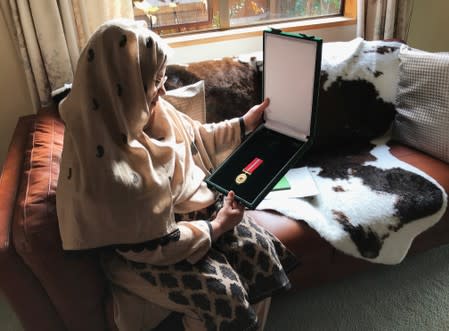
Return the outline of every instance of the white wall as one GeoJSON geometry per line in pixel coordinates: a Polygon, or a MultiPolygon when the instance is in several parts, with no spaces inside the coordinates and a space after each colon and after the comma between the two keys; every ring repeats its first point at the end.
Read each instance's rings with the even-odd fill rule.
{"type": "Polygon", "coordinates": [[[428,1],[422,0],[415,0],[412,15],[408,39],[408,44],[413,47],[424,50],[431,51],[449,51],[449,0],[432,0],[428,1]]]}

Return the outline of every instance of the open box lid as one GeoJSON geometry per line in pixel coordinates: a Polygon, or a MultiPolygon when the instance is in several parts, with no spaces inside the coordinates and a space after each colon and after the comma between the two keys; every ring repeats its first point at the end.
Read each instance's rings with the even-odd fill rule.
{"type": "Polygon", "coordinates": [[[263,81],[264,97],[270,98],[270,105],[265,111],[265,127],[302,141],[307,141],[314,136],[317,101],[319,88],[319,79],[321,64],[321,57],[322,39],[298,33],[288,33],[275,29],[264,31],[263,46],[263,81]]]}
{"type": "Polygon", "coordinates": [[[270,106],[264,111],[266,122],[251,133],[205,180],[208,186],[224,194],[232,190],[235,194],[235,199],[243,204],[248,208],[253,209],[258,205],[294,163],[302,157],[313,143],[317,99],[319,86],[321,63],[321,51],[322,41],[317,38],[301,34],[287,33],[274,29],[264,32],[264,96],[270,98],[270,106]]]}

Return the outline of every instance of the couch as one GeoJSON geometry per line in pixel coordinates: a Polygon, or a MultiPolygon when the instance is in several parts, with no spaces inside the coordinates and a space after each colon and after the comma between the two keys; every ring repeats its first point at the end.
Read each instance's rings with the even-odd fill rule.
{"type": "MultiPolygon", "coordinates": [[[[97,251],[63,251],[59,234],[55,204],[55,190],[58,176],[64,130],[64,124],[59,117],[56,102],[52,106],[39,110],[37,114],[19,117],[0,176],[0,288],[26,330],[114,330],[113,308],[106,281],[99,264],[97,251]]],[[[237,60],[228,58],[212,61],[204,61],[184,66],[171,64],[167,71],[167,87],[172,92],[167,98],[179,108],[190,108],[196,101],[204,103],[207,110],[202,119],[213,121],[240,115],[253,104],[261,100],[261,61],[256,55],[237,60]],[[206,96],[195,101],[191,97],[199,87],[206,96]]],[[[330,156],[336,145],[357,146],[379,135],[400,118],[400,108],[396,102],[384,102],[375,95],[370,100],[370,93],[360,94],[369,83],[359,78],[353,80],[341,74],[335,81],[340,90],[324,89],[329,73],[323,68],[319,104],[318,135],[315,146],[310,155],[330,156]],[[360,110],[381,107],[382,120],[360,110]],[[345,113],[334,115],[335,108],[344,109],[345,113]]],[[[334,281],[362,270],[374,271],[379,264],[347,254],[333,246],[304,221],[290,218],[271,211],[250,211],[258,223],[270,230],[299,257],[300,266],[289,275],[295,291],[334,281]]],[[[449,162],[425,146],[416,146],[413,140],[397,134],[388,144],[391,154],[432,177],[449,193],[449,162]]],[[[449,242],[449,214],[446,210],[439,221],[414,239],[407,255],[418,253],[449,242]]],[[[376,45],[376,54],[382,54],[395,48],[395,60],[399,55],[399,45],[387,44],[376,45]]],[[[160,329],[173,329],[177,316],[172,316],[161,324],[160,329]]],[[[391,83],[395,88],[403,82],[392,78],[391,83]]],[[[374,71],[373,76],[387,74],[374,71]]],[[[357,148],[352,148],[353,154],[357,155],[357,148]]],[[[421,192],[409,192],[417,196],[421,192]]],[[[399,130],[400,125],[396,123],[395,129],[399,130]]]]}

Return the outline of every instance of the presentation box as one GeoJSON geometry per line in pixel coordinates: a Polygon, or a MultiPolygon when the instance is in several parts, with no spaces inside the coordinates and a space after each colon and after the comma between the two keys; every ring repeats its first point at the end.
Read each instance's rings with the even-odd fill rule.
{"type": "Polygon", "coordinates": [[[297,33],[288,33],[274,29],[263,32],[263,94],[270,99],[270,104],[264,114],[264,122],[240,144],[222,164],[218,167],[205,180],[210,188],[226,194],[231,190],[235,192],[237,200],[250,209],[255,209],[260,202],[267,195],[294,163],[303,157],[312,144],[315,133],[315,129],[321,62],[322,40],[315,37],[297,33]]]}

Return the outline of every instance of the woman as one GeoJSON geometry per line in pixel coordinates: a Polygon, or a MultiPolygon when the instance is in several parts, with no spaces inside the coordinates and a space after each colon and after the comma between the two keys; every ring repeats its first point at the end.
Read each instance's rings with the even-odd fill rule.
{"type": "Polygon", "coordinates": [[[64,248],[70,250],[102,248],[103,265],[112,284],[115,320],[121,330],[136,330],[152,328],[171,311],[182,313],[185,328],[191,330],[255,330],[263,325],[269,297],[275,292],[290,286],[285,270],[293,268],[297,261],[276,238],[250,220],[231,192],[223,199],[207,188],[203,180],[216,165],[215,156],[225,150],[231,150],[240,143],[242,130],[253,130],[261,123],[263,111],[270,101],[255,106],[242,117],[218,123],[203,125],[179,112],[160,97],[164,95],[165,70],[167,62],[167,48],[159,37],[140,23],[124,20],[106,22],[94,33],[80,56],[71,93],[61,102],[60,112],[66,126],[63,154],[57,192],[57,211],[64,248]],[[143,313],[146,307],[151,307],[151,311],[143,313]],[[256,307],[260,312],[261,318],[257,316],[256,307]]]}

